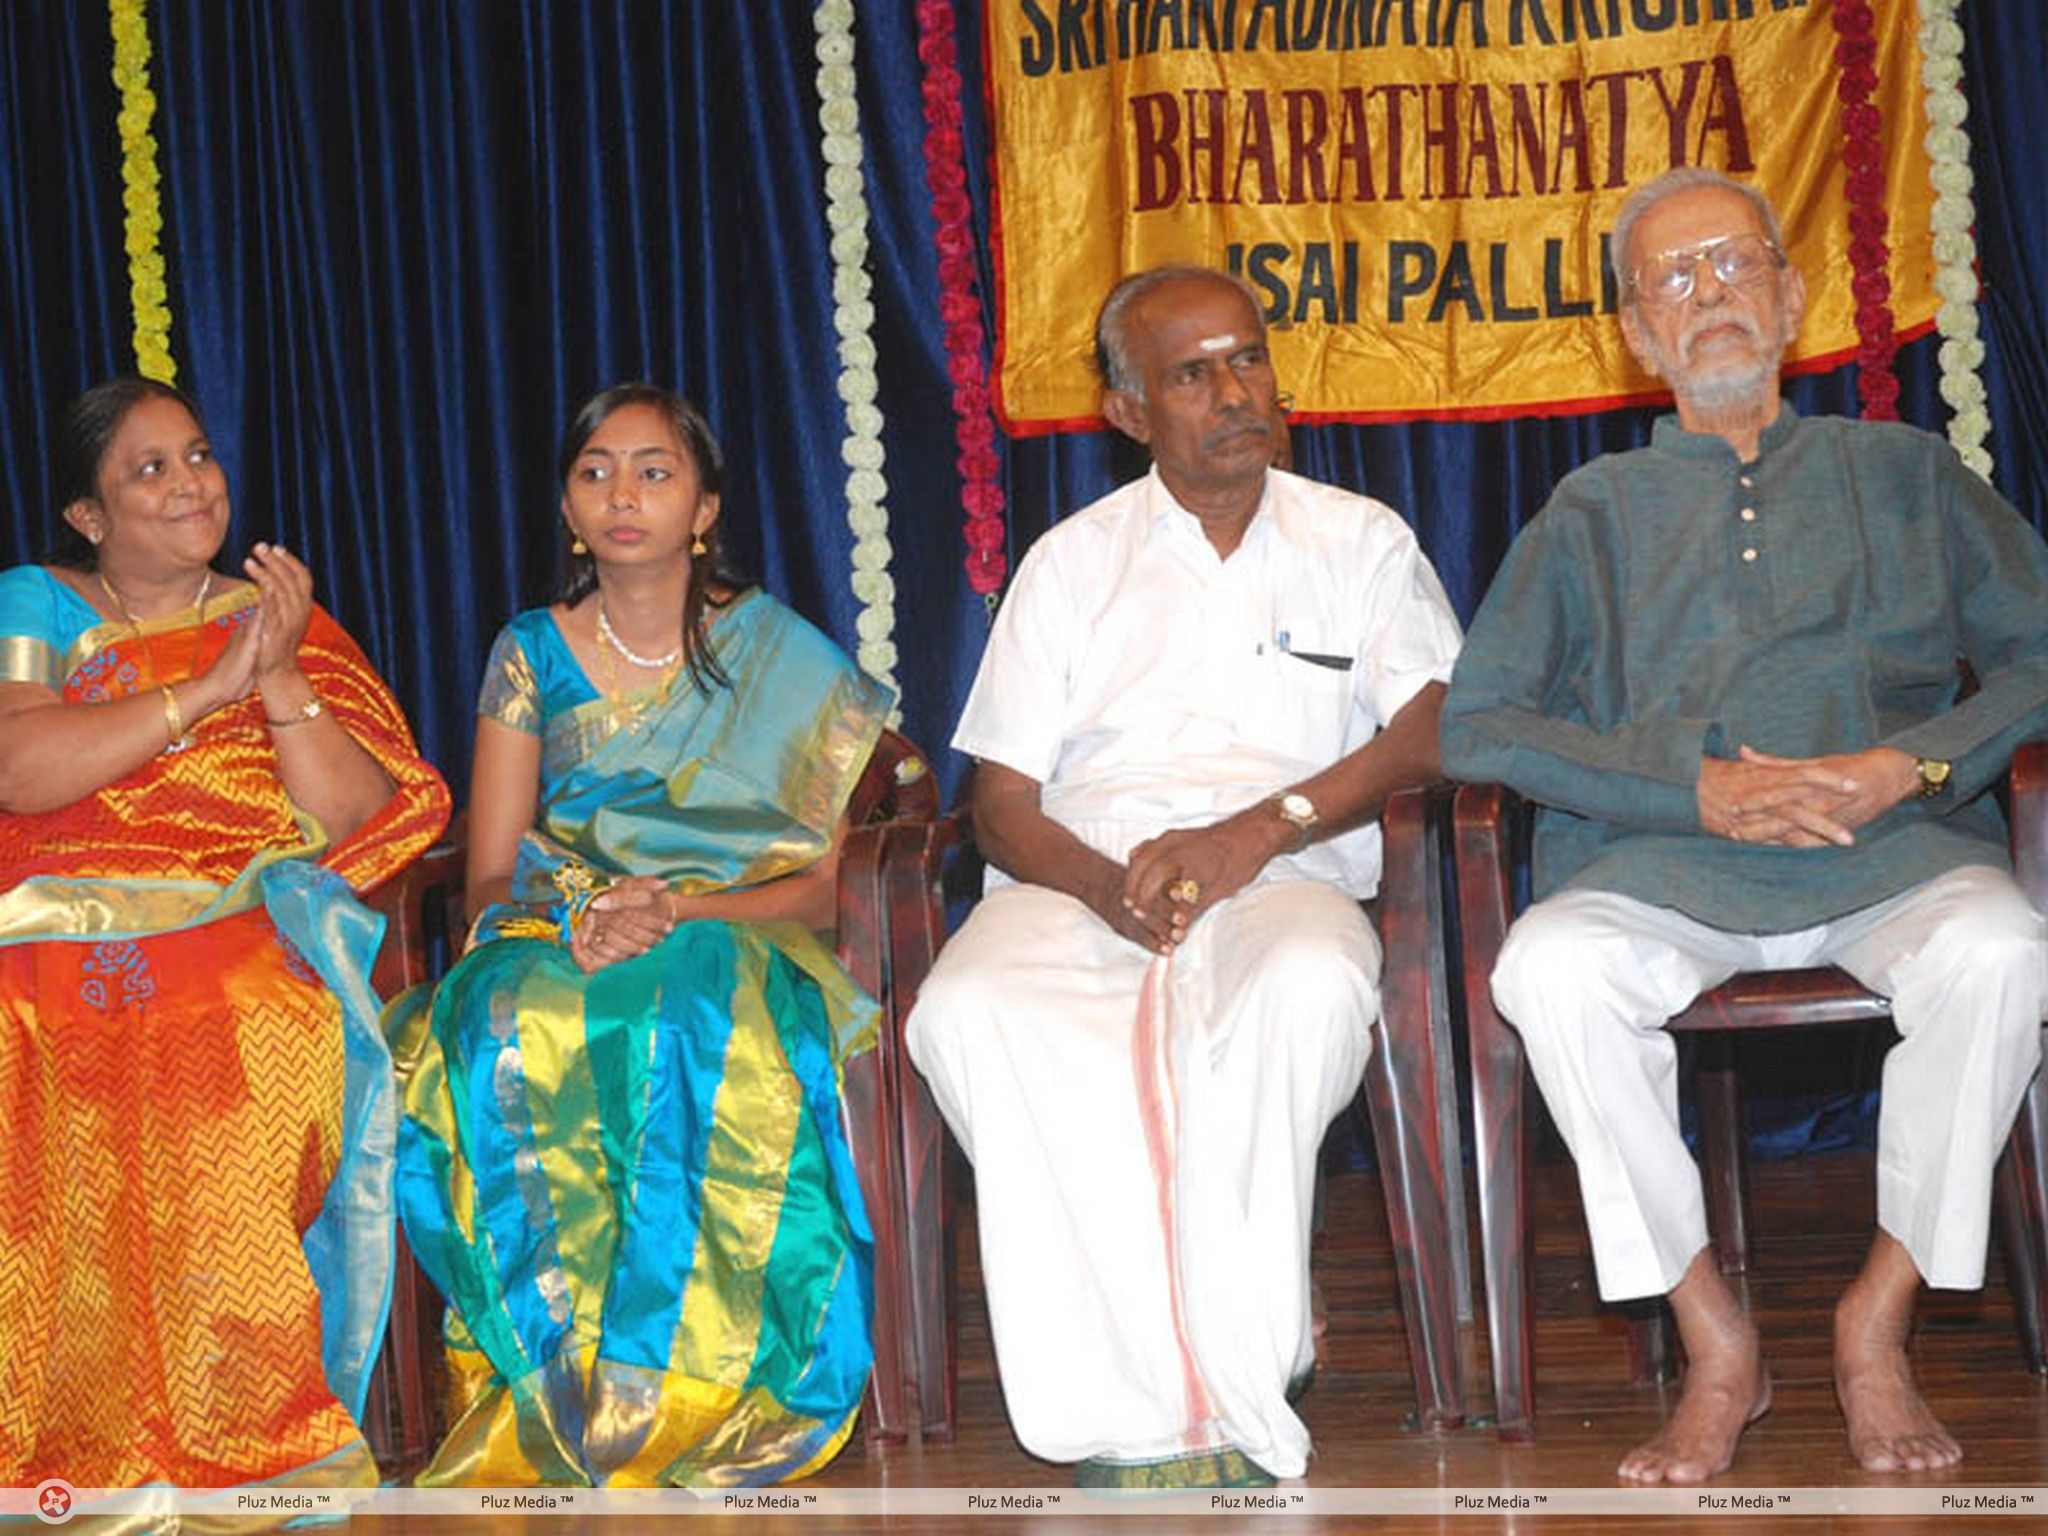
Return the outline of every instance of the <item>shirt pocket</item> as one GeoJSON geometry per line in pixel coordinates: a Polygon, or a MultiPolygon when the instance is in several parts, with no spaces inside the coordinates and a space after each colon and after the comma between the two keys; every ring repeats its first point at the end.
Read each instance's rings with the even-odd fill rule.
{"type": "Polygon", "coordinates": [[[1317,767],[1325,766],[1343,754],[1354,705],[1355,672],[1348,652],[1303,645],[1291,652],[1269,649],[1255,660],[1249,684],[1252,744],[1317,767]]]}

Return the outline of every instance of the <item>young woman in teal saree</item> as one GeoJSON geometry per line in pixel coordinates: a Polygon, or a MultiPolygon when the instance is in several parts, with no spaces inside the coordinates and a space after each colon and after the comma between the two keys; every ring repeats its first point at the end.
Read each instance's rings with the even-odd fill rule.
{"type": "Polygon", "coordinates": [[[563,514],[576,543],[566,601],[518,615],[499,637],[481,694],[467,885],[477,917],[466,954],[435,991],[427,1037],[408,1081],[399,1153],[399,1199],[411,1247],[450,1303],[447,1335],[454,1422],[421,1482],[742,1485],[798,1478],[830,1459],[849,1436],[870,1368],[871,1242],[837,1107],[842,1064],[873,1041],[874,1012],[814,930],[830,925],[840,820],[892,702],[823,636],[764,592],[740,588],[717,572],[718,449],[700,415],[678,396],[625,385],[593,399],[570,425],[563,453],[563,514]]]}

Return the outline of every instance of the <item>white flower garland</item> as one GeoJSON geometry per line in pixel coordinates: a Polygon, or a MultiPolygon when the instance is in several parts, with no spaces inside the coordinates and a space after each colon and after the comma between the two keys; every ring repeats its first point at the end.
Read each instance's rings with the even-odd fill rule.
{"type": "Polygon", "coordinates": [[[835,326],[841,370],[837,384],[847,428],[842,445],[849,524],[854,534],[851,587],[864,606],[857,619],[857,660],[865,672],[894,688],[898,653],[893,638],[895,617],[884,469],[883,414],[877,404],[876,349],[870,334],[875,316],[865,264],[869,252],[868,210],[864,195],[862,138],[856,90],[853,0],[820,0],[814,11],[827,218],[834,271],[835,326]]]}
{"type": "Polygon", "coordinates": [[[1940,391],[1952,413],[1947,435],[1965,463],[1989,482],[1994,461],[1983,445],[1990,429],[1984,385],[1978,371],[1985,357],[1976,304],[1980,286],[1975,267],[1973,184],[1965,122],[1968,105],[1960,87],[1964,36],[1955,18],[1959,0],[1920,0],[1920,43],[1929,127],[1925,142],[1930,158],[1930,180],[1936,194],[1932,209],[1932,245],[1936,266],[1935,289],[1941,300],[1935,321],[1940,335],[1940,391]]]}

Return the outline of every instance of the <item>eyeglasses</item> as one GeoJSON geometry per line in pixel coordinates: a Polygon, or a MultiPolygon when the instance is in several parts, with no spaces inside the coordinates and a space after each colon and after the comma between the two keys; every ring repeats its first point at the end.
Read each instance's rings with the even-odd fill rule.
{"type": "Polygon", "coordinates": [[[1772,241],[1759,234],[1739,234],[1715,238],[1692,246],[1659,253],[1647,259],[1629,277],[1631,287],[1642,300],[1657,305],[1673,305],[1687,300],[1695,290],[1698,269],[1702,261],[1710,263],[1718,279],[1726,286],[1748,286],[1761,280],[1771,271],[1787,264],[1783,251],[1772,241]]]}

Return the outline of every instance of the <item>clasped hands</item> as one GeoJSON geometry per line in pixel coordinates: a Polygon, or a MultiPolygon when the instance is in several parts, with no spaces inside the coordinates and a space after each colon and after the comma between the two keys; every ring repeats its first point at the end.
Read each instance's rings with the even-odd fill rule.
{"type": "Polygon", "coordinates": [[[1809,758],[1781,758],[1743,744],[1736,759],[1706,758],[1702,763],[1697,788],[1701,827],[1708,833],[1741,842],[1809,848],[1853,845],[1855,830],[1882,815],[1918,790],[1917,760],[1897,748],[1877,747],[1858,752],[1809,758]]]}
{"type": "Polygon", "coordinates": [[[1202,913],[1249,884],[1270,859],[1290,845],[1292,829],[1276,815],[1255,813],[1241,813],[1204,828],[1171,830],[1137,845],[1125,866],[1108,865],[1102,889],[1089,904],[1121,935],[1155,953],[1170,954],[1202,913]]]}
{"type": "MultiPolygon", "coordinates": [[[[309,625],[313,602],[313,581],[309,569],[283,546],[258,542],[243,565],[258,594],[254,612],[242,624],[206,672],[194,679],[201,685],[197,698],[190,700],[193,721],[248,696],[252,689],[293,691],[292,680],[298,676],[298,652],[309,625]]],[[[309,689],[298,688],[299,697],[285,700],[286,709],[301,703],[309,689]]]]}
{"type": "Polygon", "coordinates": [[[625,876],[612,883],[590,901],[570,927],[570,956],[586,974],[644,953],[662,942],[676,925],[667,884],[657,876],[625,876]]]}

